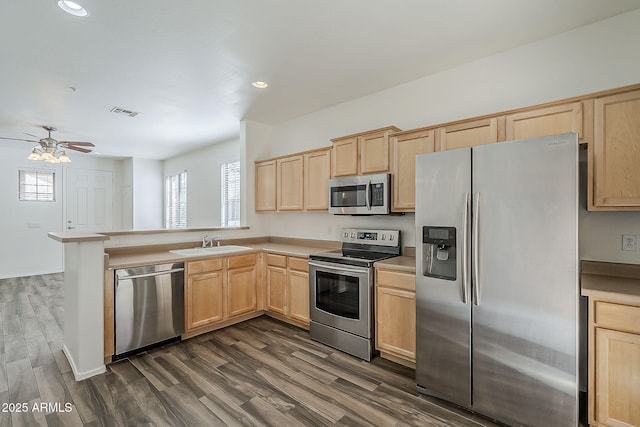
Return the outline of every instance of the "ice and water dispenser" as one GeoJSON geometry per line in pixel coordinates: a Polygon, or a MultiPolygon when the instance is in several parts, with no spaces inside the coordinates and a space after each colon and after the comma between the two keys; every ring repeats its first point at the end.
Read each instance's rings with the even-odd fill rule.
{"type": "Polygon", "coordinates": [[[456,231],[455,227],[430,226],[423,226],[422,230],[423,258],[423,275],[448,280],[456,280],[457,265],[456,258],[456,231]]]}

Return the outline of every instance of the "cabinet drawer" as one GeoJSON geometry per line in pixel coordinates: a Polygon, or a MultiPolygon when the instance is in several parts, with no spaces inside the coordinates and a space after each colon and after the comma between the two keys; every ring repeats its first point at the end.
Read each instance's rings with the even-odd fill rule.
{"type": "Polygon", "coordinates": [[[408,290],[409,291],[415,292],[415,275],[413,274],[393,271],[378,269],[376,271],[376,284],[381,286],[385,286],[408,290]]]}
{"type": "Polygon", "coordinates": [[[640,307],[604,302],[596,302],[595,313],[595,319],[597,326],[611,329],[636,333],[640,333],[640,307]]]}
{"type": "Polygon", "coordinates": [[[290,269],[299,271],[308,272],[308,260],[304,258],[289,257],[289,267],[290,269]]]}
{"type": "Polygon", "coordinates": [[[220,270],[222,269],[223,258],[216,258],[200,261],[195,261],[187,263],[187,271],[189,275],[202,272],[220,270]]]}
{"type": "Polygon", "coordinates": [[[253,254],[241,255],[237,256],[233,256],[228,258],[228,268],[230,269],[249,266],[254,266],[257,262],[257,258],[255,253],[253,254]]]}
{"type": "Polygon", "coordinates": [[[286,257],[287,256],[268,253],[266,257],[267,261],[267,265],[274,266],[285,267],[286,269],[287,263],[286,257]]]}

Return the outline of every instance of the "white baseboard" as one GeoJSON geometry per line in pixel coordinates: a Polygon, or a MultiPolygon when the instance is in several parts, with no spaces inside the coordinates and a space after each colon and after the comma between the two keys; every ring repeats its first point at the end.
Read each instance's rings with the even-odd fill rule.
{"type": "Polygon", "coordinates": [[[74,377],[76,381],[81,381],[86,379],[106,372],[106,368],[104,364],[94,369],[84,372],[79,372],[75,363],[73,359],[70,355],[70,353],[65,344],[63,344],[62,350],[68,361],[71,367],[74,377]]]}

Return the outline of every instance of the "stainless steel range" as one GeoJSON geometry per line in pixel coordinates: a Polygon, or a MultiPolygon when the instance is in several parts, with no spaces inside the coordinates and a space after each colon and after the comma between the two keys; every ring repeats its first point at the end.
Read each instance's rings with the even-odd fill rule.
{"type": "Polygon", "coordinates": [[[329,252],[311,254],[309,265],[310,297],[310,334],[313,339],[368,361],[372,358],[374,333],[373,310],[374,262],[380,260],[400,255],[400,231],[394,230],[341,229],[342,249],[329,252]]]}

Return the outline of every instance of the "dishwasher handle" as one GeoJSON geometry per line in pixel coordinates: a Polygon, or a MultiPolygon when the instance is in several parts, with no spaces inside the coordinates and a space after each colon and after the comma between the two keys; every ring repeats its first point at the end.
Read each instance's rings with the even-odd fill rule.
{"type": "Polygon", "coordinates": [[[123,280],[128,280],[142,278],[150,277],[154,277],[162,275],[175,273],[184,271],[184,268],[176,268],[174,269],[166,270],[150,273],[120,277],[117,277],[118,281],[123,280]]]}

